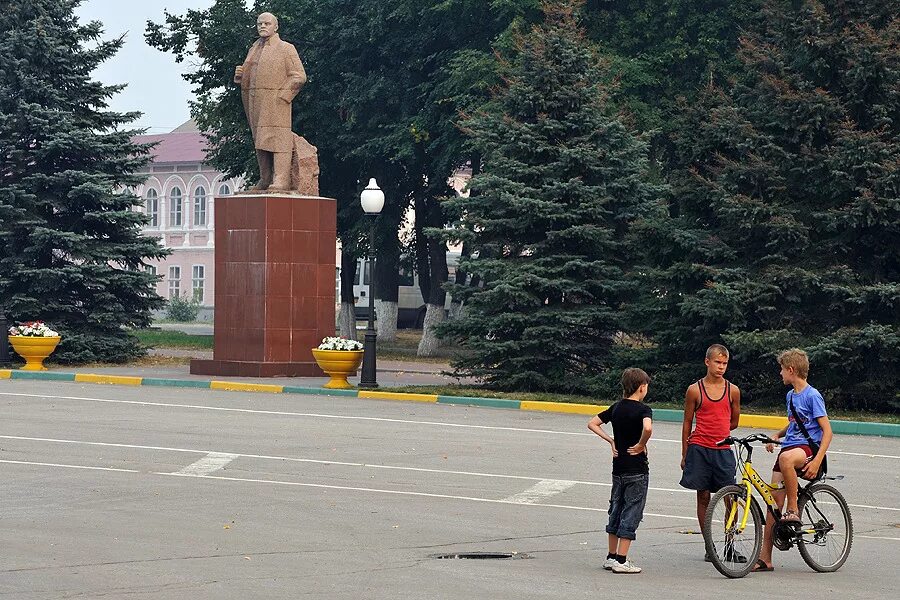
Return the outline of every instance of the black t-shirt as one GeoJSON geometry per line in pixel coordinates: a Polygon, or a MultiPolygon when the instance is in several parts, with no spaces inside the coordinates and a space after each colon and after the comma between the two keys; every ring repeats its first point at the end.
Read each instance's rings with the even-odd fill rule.
{"type": "Polygon", "coordinates": [[[633,400],[623,399],[598,415],[603,423],[612,423],[615,445],[619,455],[613,459],[613,474],[617,475],[633,473],[648,473],[649,471],[646,451],[639,455],[633,456],[628,454],[628,448],[638,443],[641,437],[644,418],[652,418],[652,409],[642,402],[633,400]]]}

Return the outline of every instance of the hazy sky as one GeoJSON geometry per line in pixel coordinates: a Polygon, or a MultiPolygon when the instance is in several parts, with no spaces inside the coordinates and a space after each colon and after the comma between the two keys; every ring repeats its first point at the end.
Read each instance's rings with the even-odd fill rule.
{"type": "Polygon", "coordinates": [[[137,127],[149,129],[148,133],[163,133],[171,130],[190,118],[188,102],[191,94],[189,85],[180,75],[193,69],[189,59],[177,65],[172,54],[161,52],[148,46],[143,39],[147,21],[162,22],[164,9],[175,14],[184,14],[187,9],[205,9],[213,4],[213,0],[84,0],[76,12],[81,20],[100,20],[104,26],[104,39],[110,39],[126,33],[125,44],[117,55],[99,67],[94,74],[95,78],[107,84],[127,83],[128,87],[111,100],[111,109],[119,111],[139,111],[145,114],[135,123],[137,127]]]}

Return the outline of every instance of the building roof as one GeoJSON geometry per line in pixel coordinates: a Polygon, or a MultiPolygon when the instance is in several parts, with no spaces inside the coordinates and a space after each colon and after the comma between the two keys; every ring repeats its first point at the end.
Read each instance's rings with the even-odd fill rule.
{"type": "Polygon", "coordinates": [[[191,120],[166,134],[135,136],[134,141],[138,143],[146,143],[159,142],[151,151],[153,163],[200,163],[205,162],[208,145],[206,138],[197,130],[196,125],[191,120]]]}

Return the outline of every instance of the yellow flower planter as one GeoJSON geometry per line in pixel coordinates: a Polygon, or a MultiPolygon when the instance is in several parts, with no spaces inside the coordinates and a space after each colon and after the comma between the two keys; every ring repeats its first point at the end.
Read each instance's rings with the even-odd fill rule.
{"type": "Polygon", "coordinates": [[[355,375],[358,370],[363,357],[363,351],[337,350],[328,350],[312,349],[313,355],[319,367],[332,378],[323,387],[331,389],[349,389],[353,387],[346,379],[350,376],[355,375]]]}
{"type": "Polygon", "coordinates": [[[47,370],[42,363],[55,349],[60,341],[61,337],[9,336],[9,340],[13,348],[27,363],[21,369],[27,371],[38,371],[47,370]]]}

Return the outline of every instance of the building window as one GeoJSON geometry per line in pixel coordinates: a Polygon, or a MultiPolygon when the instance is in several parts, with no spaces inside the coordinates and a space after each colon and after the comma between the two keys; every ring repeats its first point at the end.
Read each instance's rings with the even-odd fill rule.
{"type": "Polygon", "coordinates": [[[170,266],[169,269],[168,294],[169,299],[180,297],[181,287],[181,271],[180,266],[170,266]]]}
{"type": "Polygon", "coordinates": [[[145,272],[146,272],[151,275],[156,276],[157,276],[157,267],[153,265],[145,265],[144,268],[145,272]]]}
{"type": "Polygon", "coordinates": [[[230,186],[227,184],[223,183],[219,188],[219,196],[226,196],[231,195],[232,192],[230,186]]]}
{"type": "Polygon", "coordinates": [[[159,201],[158,192],[154,189],[148,189],[145,201],[145,213],[149,218],[149,227],[159,227],[159,201]]]}
{"type": "Polygon", "coordinates": [[[205,266],[201,265],[194,265],[192,269],[192,289],[193,299],[201,304],[204,300],[205,270],[205,266]]]}
{"type": "Polygon", "coordinates": [[[181,189],[175,186],[170,193],[169,227],[181,227],[183,223],[183,201],[181,189]]]}
{"type": "Polygon", "coordinates": [[[207,197],[205,188],[202,186],[198,186],[194,192],[193,225],[196,226],[205,226],[207,223],[207,197]]]}

